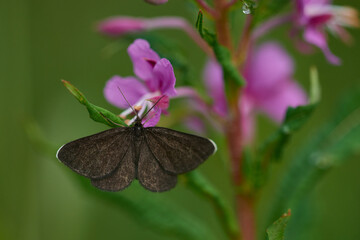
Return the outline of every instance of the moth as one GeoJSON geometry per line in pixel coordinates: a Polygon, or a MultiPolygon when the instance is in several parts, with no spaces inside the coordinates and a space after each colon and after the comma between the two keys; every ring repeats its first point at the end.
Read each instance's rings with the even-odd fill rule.
{"type": "Polygon", "coordinates": [[[212,140],[198,136],[181,132],[166,128],[160,127],[143,127],[142,120],[138,116],[133,125],[128,127],[116,127],[90,136],[84,137],[66,144],[61,147],[57,152],[56,157],[64,164],[77,173],[90,179],[92,185],[99,189],[106,191],[121,191],[130,185],[136,178],[145,189],[155,192],[160,192],[167,191],[175,187],[177,180],[177,175],[185,173],[195,169],[209,157],[216,152],[217,146],[212,140]]]}

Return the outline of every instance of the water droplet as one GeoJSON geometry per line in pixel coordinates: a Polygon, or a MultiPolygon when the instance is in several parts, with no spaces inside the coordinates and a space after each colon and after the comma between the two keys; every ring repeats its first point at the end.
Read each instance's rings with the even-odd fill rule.
{"type": "Polygon", "coordinates": [[[244,3],[242,7],[242,10],[244,14],[250,14],[251,12],[250,6],[245,2],[244,3]]]}

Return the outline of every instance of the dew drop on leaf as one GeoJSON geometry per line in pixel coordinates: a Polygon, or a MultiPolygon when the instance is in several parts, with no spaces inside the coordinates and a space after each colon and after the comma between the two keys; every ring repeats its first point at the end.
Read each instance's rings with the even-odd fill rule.
{"type": "Polygon", "coordinates": [[[250,6],[246,3],[244,1],[243,7],[242,5],[242,10],[244,14],[250,14],[251,12],[250,6]]]}

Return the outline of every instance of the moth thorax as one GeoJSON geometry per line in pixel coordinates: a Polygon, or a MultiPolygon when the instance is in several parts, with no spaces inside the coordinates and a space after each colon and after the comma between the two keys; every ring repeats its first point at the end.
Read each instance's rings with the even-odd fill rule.
{"type": "Polygon", "coordinates": [[[135,135],[138,137],[141,136],[142,132],[142,124],[138,122],[136,122],[134,126],[135,135]]]}

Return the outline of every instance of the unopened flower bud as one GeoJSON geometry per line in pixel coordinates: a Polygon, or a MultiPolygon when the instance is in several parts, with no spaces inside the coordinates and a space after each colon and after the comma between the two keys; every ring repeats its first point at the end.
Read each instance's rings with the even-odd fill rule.
{"type": "Polygon", "coordinates": [[[125,34],[132,32],[136,32],[145,30],[145,24],[143,20],[138,18],[124,17],[113,17],[115,18],[110,18],[103,21],[99,23],[97,27],[98,31],[104,34],[112,36],[117,36],[125,34]]]}

